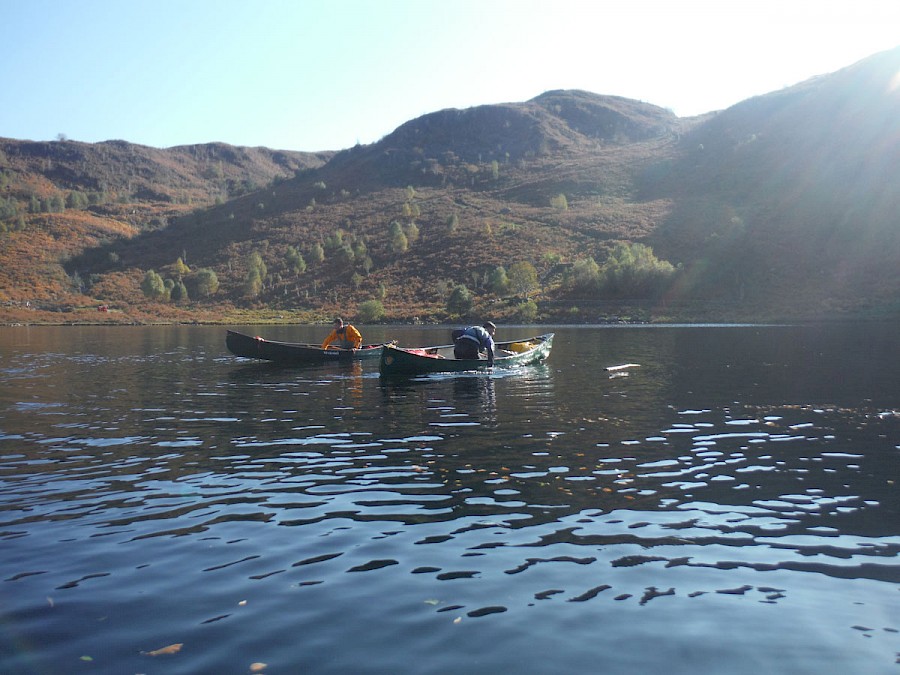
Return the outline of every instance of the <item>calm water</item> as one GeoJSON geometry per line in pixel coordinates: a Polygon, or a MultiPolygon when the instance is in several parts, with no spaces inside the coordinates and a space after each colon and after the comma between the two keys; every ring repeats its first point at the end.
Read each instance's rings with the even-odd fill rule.
{"type": "MultiPolygon", "coordinates": [[[[442,376],[404,383],[381,384],[375,364],[283,369],[235,359],[224,348],[224,327],[1,328],[0,349],[0,672],[5,673],[462,673],[900,673],[900,365],[896,325],[816,327],[648,327],[559,329],[547,364],[504,374],[442,376]],[[626,376],[609,377],[605,365],[641,363],[626,376]]],[[[395,337],[404,345],[447,342],[448,328],[367,328],[366,341],[395,337]]],[[[326,327],[247,328],[249,332],[295,341],[320,340],[326,327]]],[[[523,337],[546,329],[500,327],[499,338],[523,337]]]]}

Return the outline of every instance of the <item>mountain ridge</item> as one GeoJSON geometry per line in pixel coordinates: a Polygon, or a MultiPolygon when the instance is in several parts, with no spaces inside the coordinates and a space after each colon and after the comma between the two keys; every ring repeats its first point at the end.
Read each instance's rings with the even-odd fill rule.
{"type": "MultiPolygon", "coordinates": [[[[121,306],[126,317],[204,315],[260,310],[314,320],[339,312],[353,317],[364,300],[379,300],[392,320],[449,320],[448,291],[463,285],[474,297],[468,312],[516,319],[529,307],[535,319],[592,321],[616,312],[654,320],[895,315],[900,281],[891,270],[899,259],[898,188],[889,168],[896,165],[899,111],[896,90],[885,89],[900,69],[900,48],[874,56],[833,73],[702,116],[682,119],[654,104],[576,90],[548,91],[526,102],[437,111],[406,122],[376,143],[328,153],[288,153],[211,144],[179,151],[183,169],[163,171],[173,154],[158,157],[163,182],[154,186],[143,159],[127,147],[107,171],[126,196],[79,212],[111,224],[103,236],[79,230],[73,213],[28,213],[24,231],[8,233],[0,255],[25,255],[24,232],[53,232],[54,240],[67,239],[62,221],[71,218],[71,244],[42,262],[54,270],[55,285],[21,287],[0,272],[0,296],[19,303],[28,294],[45,303],[64,294],[74,275],[85,285],[67,301],[68,306],[101,302],[121,306]],[[594,261],[606,269],[617,247],[622,244],[651,246],[658,259],[674,265],[668,288],[635,297],[611,289],[608,276],[585,285],[572,274],[594,261]],[[215,270],[222,284],[215,296],[181,303],[152,303],[140,293],[140,279],[150,269],[165,271],[183,254],[193,265],[215,270]],[[497,268],[526,262],[545,283],[524,293],[498,292],[487,279],[497,268]],[[211,189],[237,179],[252,161],[266,166],[271,183],[259,190],[211,189]],[[269,271],[256,294],[246,293],[247,258],[256,251],[269,271]],[[308,257],[315,245],[325,248],[327,258],[298,273],[285,262],[292,249],[308,257]],[[411,235],[403,251],[388,241],[397,227],[411,235]]],[[[46,171],[32,171],[33,190],[87,189],[88,183],[46,171]]],[[[0,175],[7,175],[4,195],[14,194],[7,140],[0,138],[0,175]]],[[[47,147],[39,161],[60,162],[47,147]]]]}

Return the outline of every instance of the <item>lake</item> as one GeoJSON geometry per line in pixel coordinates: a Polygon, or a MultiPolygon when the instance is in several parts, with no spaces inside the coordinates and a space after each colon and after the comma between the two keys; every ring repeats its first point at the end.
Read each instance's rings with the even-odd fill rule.
{"type": "MultiPolygon", "coordinates": [[[[374,673],[897,673],[900,666],[900,364],[897,325],[498,327],[498,340],[557,332],[548,362],[514,371],[381,382],[377,362],[284,368],[238,359],[224,350],[225,327],[6,327],[0,335],[0,672],[21,674],[374,673]],[[605,366],[641,364],[612,375],[605,366]]],[[[360,327],[367,342],[394,338],[406,346],[448,343],[449,327],[360,327]]],[[[319,342],[329,327],[234,327],[273,339],[319,342]]]]}

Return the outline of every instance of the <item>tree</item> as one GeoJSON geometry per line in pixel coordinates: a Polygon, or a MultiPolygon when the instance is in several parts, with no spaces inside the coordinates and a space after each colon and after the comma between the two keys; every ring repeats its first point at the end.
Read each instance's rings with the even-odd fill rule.
{"type": "Polygon", "coordinates": [[[261,254],[257,251],[253,251],[248,257],[247,262],[248,269],[254,269],[258,271],[260,278],[264,280],[267,275],[267,267],[262,258],[261,254]]]}
{"type": "Polygon", "coordinates": [[[197,290],[203,297],[208,297],[215,294],[218,291],[219,283],[216,273],[211,269],[207,268],[203,268],[198,270],[196,274],[197,290]]]}
{"type": "Polygon", "coordinates": [[[17,202],[11,197],[9,198],[0,198],[0,220],[13,220],[18,214],[18,209],[17,202]]]}
{"type": "Polygon", "coordinates": [[[367,255],[368,249],[365,241],[362,237],[354,241],[351,246],[354,254],[355,258],[360,260],[364,259],[367,255]]]}
{"type": "Polygon", "coordinates": [[[334,257],[342,267],[348,267],[354,262],[355,255],[351,246],[345,243],[335,250],[334,257]]]}
{"type": "Polygon", "coordinates": [[[450,290],[450,283],[446,280],[440,279],[434,282],[434,289],[438,297],[442,301],[444,301],[448,295],[450,290]]]}
{"type": "Polygon", "coordinates": [[[81,277],[77,271],[74,271],[71,277],[71,282],[72,286],[76,291],[80,293],[84,292],[85,284],[81,277]]]}
{"type": "Polygon", "coordinates": [[[326,237],[324,247],[325,249],[330,251],[339,248],[344,245],[344,233],[341,229],[337,229],[328,236],[326,237]]]}
{"type": "Polygon", "coordinates": [[[488,273],[487,286],[489,290],[498,295],[503,295],[508,292],[510,285],[506,270],[503,266],[497,266],[488,273]]]}
{"type": "Polygon", "coordinates": [[[659,259],[654,255],[651,247],[638,243],[618,243],[600,269],[599,282],[602,291],[621,297],[643,297],[652,296],[662,291],[668,284],[675,272],[674,266],[670,263],[659,259]]]}
{"type": "Polygon", "coordinates": [[[408,240],[400,224],[396,221],[392,221],[389,228],[389,233],[391,250],[395,253],[405,253],[408,248],[408,240]]]}
{"type": "Polygon", "coordinates": [[[288,246],[285,258],[288,266],[295,274],[299,275],[306,271],[306,263],[301,253],[297,249],[292,246],[288,246]]]}
{"type": "Polygon", "coordinates": [[[253,251],[248,257],[247,266],[248,270],[245,278],[244,289],[245,295],[252,297],[257,296],[262,290],[267,273],[267,268],[259,252],[253,251]]]}
{"type": "Polygon", "coordinates": [[[257,269],[251,269],[248,273],[245,279],[243,288],[244,290],[244,294],[250,297],[256,297],[261,293],[263,286],[263,282],[257,269]]]}
{"type": "Polygon", "coordinates": [[[321,244],[315,243],[309,248],[309,253],[310,261],[314,264],[319,264],[323,262],[324,258],[324,249],[321,244]]]}
{"type": "Polygon", "coordinates": [[[576,289],[584,291],[596,291],[598,286],[600,267],[591,256],[587,258],[579,260],[574,263],[571,273],[572,284],[576,289]]]}
{"type": "Polygon", "coordinates": [[[538,287],[537,271],[532,264],[526,261],[521,261],[511,265],[507,275],[509,280],[510,285],[514,292],[527,300],[530,293],[538,287]]]}
{"type": "Polygon", "coordinates": [[[145,274],[144,278],[141,284],[141,289],[145,296],[151,299],[157,300],[161,300],[165,298],[167,294],[165,283],[160,275],[153,270],[149,270],[145,274]]]}
{"type": "Polygon", "coordinates": [[[550,202],[550,206],[558,210],[564,211],[568,210],[568,203],[565,194],[561,193],[551,198],[550,202]]]}
{"type": "Polygon", "coordinates": [[[189,295],[186,287],[182,280],[178,279],[173,285],[170,292],[170,299],[175,302],[190,300],[189,295]]]}
{"type": "Polygon", "coordinates": [[[529,299],[516,307],[515,315],[518,320],[524,323],[533,323],[537,317],[538,307],[534,301],[529,299]]]}
{"type": "Polygon", "coordinates": [[[174,273],[180,278],[190,273],[190,269],[183,261],[182,257],[179,257],[174,265],[174,273]]]}
{"type": "Polygon", "coordinates": [[[465,285],[459,284],[451,292],[447,302],[447,310],[450,314],[461,315],[466,315],[471,311],[473,304],[473,298],[471,293],[465,285]]]}
{"type": "Polygon", "coordinates": [[[88,198],[86,194],[80,191],[70,191],[66,197],[66,206],[70,208],[79,209],[85,209],[88,205],[88,198]]]}
{"type": "Polygon", "coordinates": [[[360,321],[364,323],[373,323],[382,320],[385,315],[385,310],[382,303],[376,299],[371,299],[361,303],[358,308],[358,316],[360,321]]]}
{"type": "Polygon", "coordinates": [[[548,267],[552,267],[558,264],[562,261],[562,256],[558,252],[552,251],[547,251],[542,255],[541,259],[544,264],[548,267]]]}
{"type": "Polygon", "coordinates": [[[413,222],[409,222],[403,228],[409,244],[415,243],[419,237],[420,232],[418,226],[413,222]]]}

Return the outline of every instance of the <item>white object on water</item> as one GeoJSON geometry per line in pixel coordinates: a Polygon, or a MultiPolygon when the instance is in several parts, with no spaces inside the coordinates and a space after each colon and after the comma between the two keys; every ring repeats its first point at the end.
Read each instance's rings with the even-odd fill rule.
{"type": "Polygon", "coordinates": [[[612,372],[619,371],[634,367],[639,367],[640,364],[633,363],[624,364],[620,365],[606,367],[606,371],[612,372]]]}

